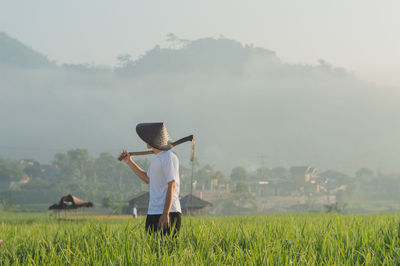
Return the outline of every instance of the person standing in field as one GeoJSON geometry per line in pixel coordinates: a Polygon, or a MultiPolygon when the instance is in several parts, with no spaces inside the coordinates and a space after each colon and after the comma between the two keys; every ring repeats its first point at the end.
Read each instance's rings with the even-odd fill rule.
{"type": "Polygon", "coordinates": [[[181,207],[179,199],[179,189],[180,185],[179,172],[179,161],[176,155],[169,150],[173,147],[171,140],[164,123],[141,123],[136,126],[136,131],[139,137],[147,144],[147,148],[151,149],[155,154],[151,161],[150,165],[147,172],[140,168],[132,158],[128,151],[124,151],[120,156],[125,162],[141,180],[150,185],[150,195],[145,228],[149,234],[161,230],[163,234],[170,234],[175,235],[179,232],[181,225],[181,207]]]}
{"type": "Polygon", "coordinates": [[[137,219],[137,210],[136,203],[134,203],[132,209],[132,215],[134,219],[137,219]]]}

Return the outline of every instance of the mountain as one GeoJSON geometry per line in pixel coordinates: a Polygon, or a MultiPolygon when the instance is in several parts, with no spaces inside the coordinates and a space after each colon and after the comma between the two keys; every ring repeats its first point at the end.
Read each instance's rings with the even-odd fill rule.
{"type": "Polygon", "coordinates": [[[6,67],[29,68],[44,68],[53,67],[56,65],[50,61],[47,57],[37,52],[23,44],[17,40],[10,37],[5,33],[0,32],[0,66],[6,67]]]}
{"type": "MultiPolygon", "coordinates": [[[[0,119],[2,126],[0,133],[0,155],[18,158],[33,158],[44,161],[50,161],[55,152],[78,147],[87,148],[94,153],[108,151],[116,155],[124,148],[132,151],[145,149],[145,145],[137,137],[134,128],[137,123],[147,121],[165,121],[173,140],[194,133],[196,140],[196,155],[201,163],[210,163],[227,171],[238,164],[254,168],[263,164],[268,167],[310,164],[321,169],[333,168],[348,172],[354,171],[360,167],[398,169],[400,146],[397,138],[400,133],[400,126],[397,122],[399,92],[367,84],[342,68],[334,67],[322,60],[313,65],[297,65],[284,63],[273,51],[240,43],[226,38],[205,38],[191,41],[182,40],[168,48],[155,47],[136,60],[131,59],[129,55],[119,57],[120,65],[112,71],[102,71],[62,67],[38,71],[27,67],[20,69],[2,67],[0,73],[4,77],[0,90],[0,119]]],[[[190,146],[181,145],[175,149],[183,163],[187,163],[190,146]]]]}
{"type": "Polygon", "coordinates": [[[221,39],[205,38],[194,41],[184,41],[184,46],[179,49],[163,48],[157,46],[135,61],[129,61],[126,65],[118,71],[132,75],[141,75],[159,73],[169,73],[208,72],[221,70],[233,73],[240,72],[241,67],[252,58],[258,57],[270,63],[280,64],[280,60],[272,51],[261,48],[255,48],[251,46],[244,46],[240,43],[236,41],[227,39],[221,39]]]}

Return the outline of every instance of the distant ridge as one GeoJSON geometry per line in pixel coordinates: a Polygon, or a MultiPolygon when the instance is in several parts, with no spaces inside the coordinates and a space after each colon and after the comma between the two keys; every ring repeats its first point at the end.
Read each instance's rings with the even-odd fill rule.
{"type": "Polygon", "coordinates": [[[127,61],[116,71],[129,75],[137,75],[161,72],[171,73],[172,72],[179,72],[183,73],[192,72],[206,72],[210,71],[221,70],[232,73],[237,73],[241,71],[244,64],[255,57],[259,57],[271,64],[281,64],[280,59],[276,56],[275,52],[262,48],[245,45],[244,47],[240,42],[224,38],[216,39],[210,37],[191,41],[187,40],[180,40],[184,46],[178,49],[168,48],[164,48],[157,46],[150,50],[141,57],[133,61],[127,61]]]}
{"type": "MultiPolygon", "coordinates": [[[[111,70],[104,70],[88,64],[72,65],[54,64],[45,57],[6,35],[1,33],[0,38],[0,120],[2,124],[0,132],[0,155],[9,158],[32,158],[42,161],[50,161],[55,152],[75,147],[80,147],[99,152],[110,151],[117,154],[126,144],[138,149],[144,145],[131,130],[135,124],[145,121],[166,121],[174,136],[195,134],[198,145],[195,152],[202,163],[212,163],[226,169],[239,165],[258,167],[260,155],[267,158],[266,167],[280,166],[311,165],[320,169],[335,169],[346,172],[354,171],[362,167],[374,168],[399,169],[400,142],[396,140],[400,134],[398,92],[366,83],[344,69],[333,66],[323,60],[311,65],[289,64],[284,62],[272,51],[224,38],[206,38],[195,40],[184,40],[176,38],[168,48],[157,46],[135,60],[128,54],[120,55],[118,67],[111,70]]],[[[184,159],[188,150],[183,146],[176,149],[184,159]]]]}
{"type": "Polygon", "coordinates": [[[9,36],[5,32],[0,32],[0,66],[12,67],[21,68],[43,68],[56,67],[55,63],[51,61],[44,55],[37,52],[23,44],[17,40],[9,36]]]}

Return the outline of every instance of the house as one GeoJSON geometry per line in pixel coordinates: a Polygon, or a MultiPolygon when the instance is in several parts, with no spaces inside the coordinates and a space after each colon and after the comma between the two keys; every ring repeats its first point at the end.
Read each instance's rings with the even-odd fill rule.
{"type": "Polygon", "coordinates": [[[306,178],[306,174],[309,168],[309,166],[292,166],[289,171],[293,180],[298,181],[305,182],[306,178]]]}
{"type": "Polygon", "coordinates": [[[294,166],[296,167],[291,167],[290,170],[291,175],[294,180],[301,181],[310,185],[312,185],[313,191],[311,192],[319,193],[323,193],[328,191],[328,185],[329,179],[324,176],[322,176],[318,173],[318,169],[310,166],[294,166]]]}
{"type": "Polygon", "coordinates": [[[147,215],[148,210],[149,198],[149,192],[144,192],[140,194],[128,201],[129,202],[128,207],[129,207],[128,212],[130,214],[135,203],[136,204],[137,214],[138,215],[147,215]]]}
{"type": "MultiPolygon", "coordinates": [[[[181,207],[183,214],[203,214],[206,207],[212,206],[212,204],[195,196],[189,196],[192,194],[189,194],[184,197],[180,199],[181,207]]],[[[131,213],[134,204],[136,204],[137,214],[140,215],[147,215],[149,200],[149,192],[144,192],[133,198],[129,202],[129,209],[128,213],[131,213]]]]}
{"type": "Polygon", "coordinates": [[[180,199],[181,206],[183,214],[187,214],[194,215],[204,214],[207,207],[211,207],[212,203],[209,202],[202,199],[191,194],[189,194],[184,197],[180,199]]]}
{"type": "Polygon", "coordinates": [[[314,184],[317,178],[318,180],[318,176],[319,177],[317,168],[312,167],[308,167],[307,171],[305,175],[305,182],[309,182],[313,183],[314,180],[314,184]]]}
{"type": "Polygon", "coordinates": [[[290,173],[293,179],[298,181],[311,182],[311,184],[313,180],[318,178],[318,169],[310,166],[294,166],[289,169],[290,173]]]}

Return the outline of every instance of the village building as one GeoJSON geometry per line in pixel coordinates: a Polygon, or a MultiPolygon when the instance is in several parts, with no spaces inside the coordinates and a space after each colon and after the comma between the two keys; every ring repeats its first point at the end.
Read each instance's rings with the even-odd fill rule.
{"type": "Polygon", "coordinates": [[[201,215],[206,213],[207,207],[211,207],[212,203],[209,202],[202,199],[191,194],[189,194],[184,197],[180,199],[181,205],[182,210],[183,214],[192,215],[201,215]]]}
{"type": "Polygon", "coordinates": [[[291,175],[291,176],[294,180],[306,182],[310,182],[318,177],[318,172],[317,168],[314,168],[310,166],[292,166],[289,171],[291,175]]]}
{"type": "MultiPolygon", "coordinates": [[[[198,215],[205,214],[206,208],[212,206],[211,203],[193,195],[189,194],[184,197],[180,199],[181,207],[183,214],[198,215]]],[[[128,202],[128,213],[131,213],[134,206],[136,204],[137,215],[147,215],[149,200],[149,192],[144,192],[133,198],[128,202]]]]}
{"type": "Polygon", "coordinates": [[[328,178],[320,176],[318,172],[318,169],[310,166],[295,166],[290,168],[290,172],[293,179],[295,180],[313,185],[313,193],[323,193],[328,192],[328,178]]]}
{"type": "Polygon", "coordinates": [[[147,215],[148,210],[149,198],[149,192],[144,192],[140,194],[128,201],[128,213],[132,213],[132,210],[135,204],[136,204],[137,215],[147,215]]]}

